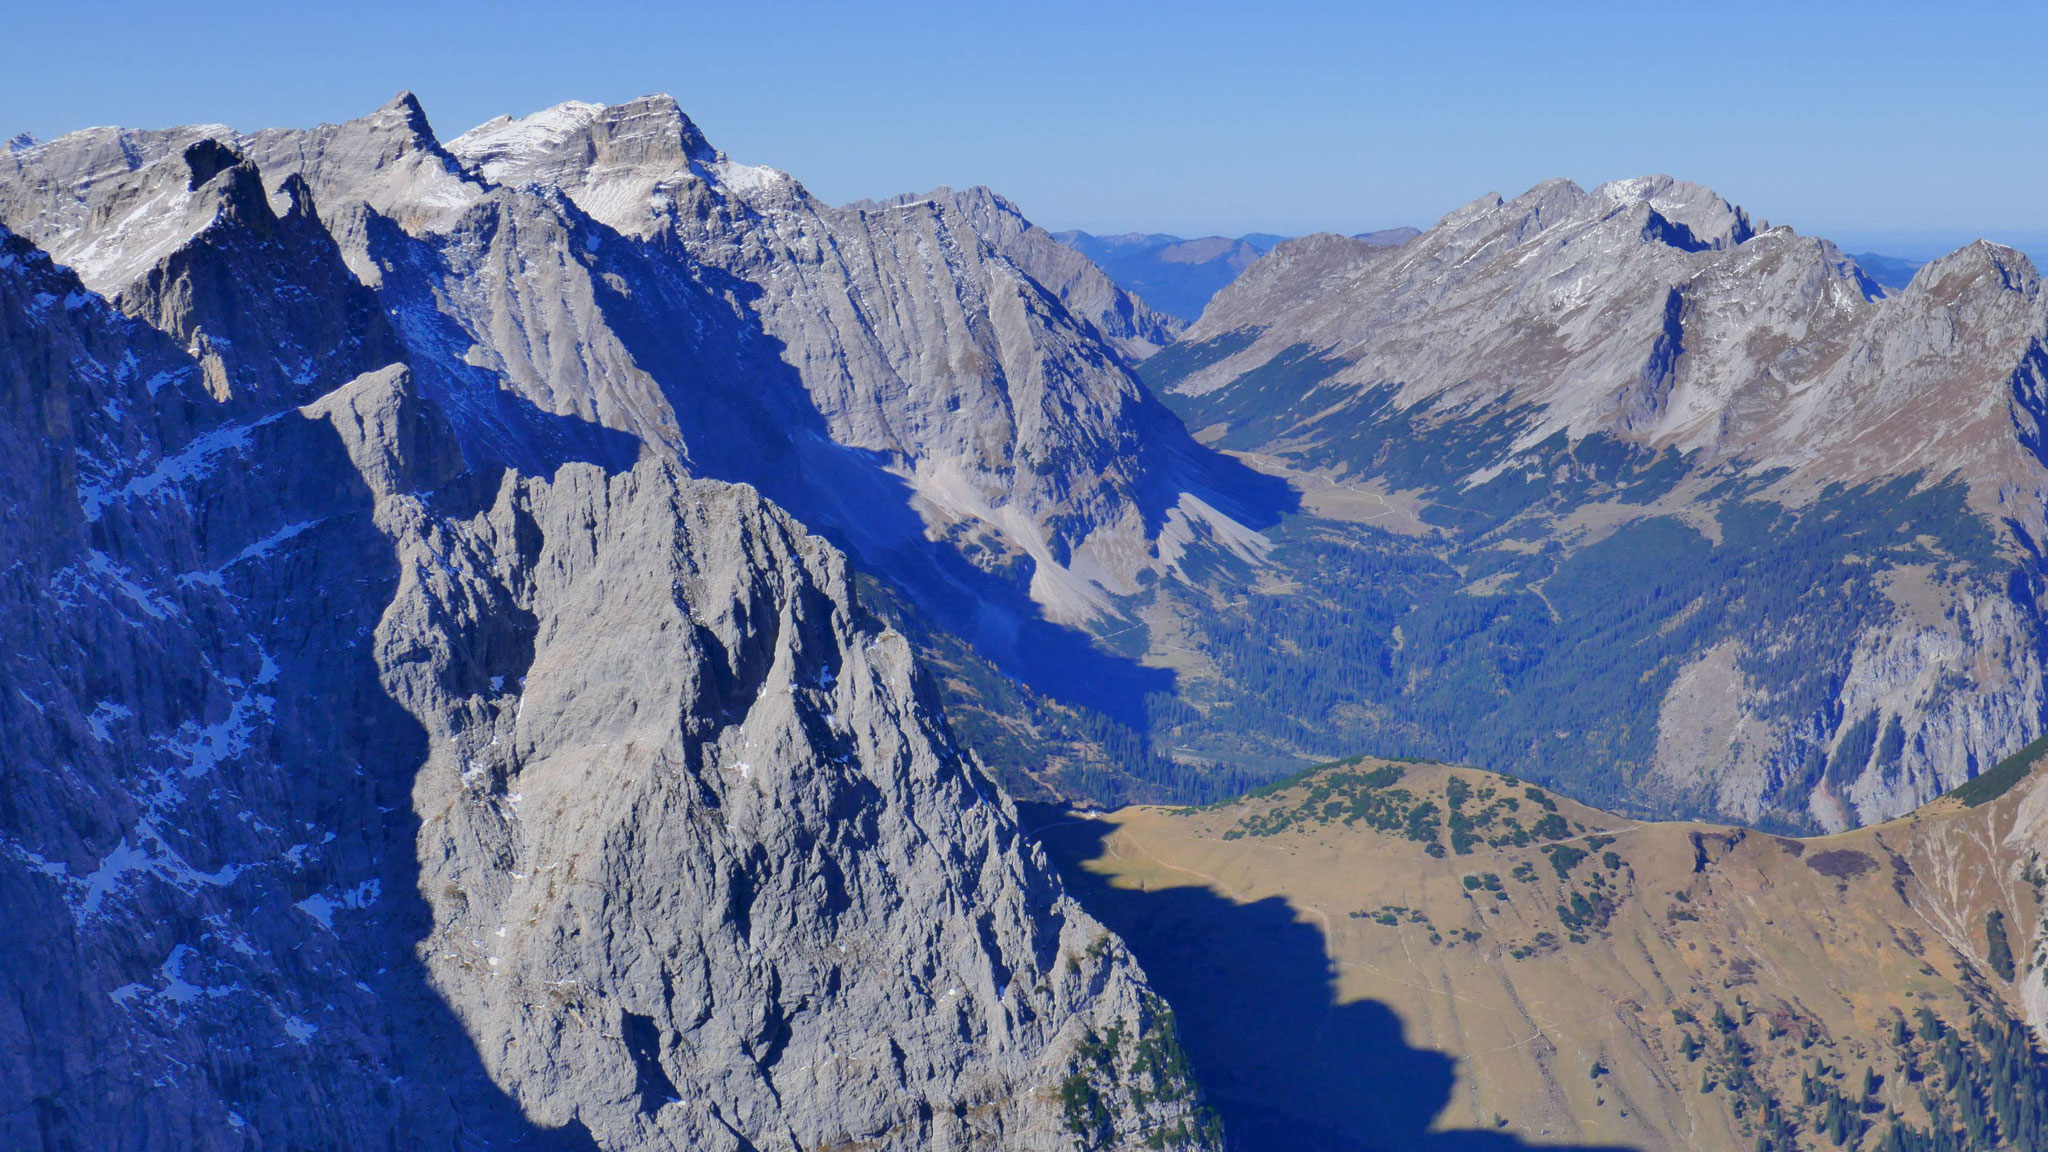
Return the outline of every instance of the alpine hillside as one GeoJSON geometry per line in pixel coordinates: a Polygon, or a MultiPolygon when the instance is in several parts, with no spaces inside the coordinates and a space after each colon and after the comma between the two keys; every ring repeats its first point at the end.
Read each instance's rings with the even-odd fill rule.
{"type": "Polygon", "coordinates": [[[1834,836],[1796,840],[1723,825],[1634,822],[1492,771],[1363,757],[1323,766],[1235,801],[1199,809],[1137,808],[1081,819],[1046,810],[1043,835],[1083,900],[1126,938],[1178,1005],[1189,1048],[1246,1149],[1758,1148],[1779,1152],[2036,1149],[2048,1138],[2048,975],[2043,853],[2048,849],[2048,744],[2037,744],[1995,771],[1901,819],[1834,836]]]}
{"type": "Polygon", "coordinates": [[[2021,253],[1980,242],[1921,268],[1904,288],[1887,292],[1830,243],[1765,225],[1707,189],[1657,176],[1586,189],[1554,180],[1512,199],[1484,196],[1397,248],[1323,234],[1283,243],[1222,291],[1178,341],[1144,362],[1145,379],[1203,440],[1296,485],[1305,509],[1266,535],[1259,564],[1213,579],[1199,595],[1168,586],[1145,608],[1151,662],[1179,669],[1181,710],[1154,709],[1155,740],[1203,755],[1330,756],[1358,747],[1502,766],[1639,814],[1696,814],[1797,829],[1838,829],[1895,817],[1979,772],[2041,732],[2044,711],[2041,553],[2048,484],[2043,443],[2045,306],[2037,272],[2021,253]]]}

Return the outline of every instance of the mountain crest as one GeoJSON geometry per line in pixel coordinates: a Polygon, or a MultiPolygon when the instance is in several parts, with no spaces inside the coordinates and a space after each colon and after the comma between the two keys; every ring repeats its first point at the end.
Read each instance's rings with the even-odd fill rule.
{"type": "Polygon", "coordinates": [[[1966,295],[1987,289],[2017,292],[2029,297],[2038,296],[2040,287],[2039,272],[2029,257],[2015,249],[1980,239],[1921,268],[1906,289],[1907,293],[1955,301],[1966,295]]]}
{"type": "Polygon", "coordinates": [[[696,164],[713,164],[723,159],[671,96],[658,93],[612,106],[571,100],[518,119],[503,115],[451,140],[449,150],[491,182],[507,185],[561,182],[572,170],[646,169],[668,175],[696,164]]]}
{"type": "Polygon", "coordinates": [[[1610,182],[1599,186],[1593,194],[1619,204],[1645,203],[1662,218],[1682,228],[1705,250],[1717,250],[1732,247],[1753,237],[1759,231],[1744,209],[1731,203],[1707,186],[1675,180],[1667,175],[1658,174],[1610,182]]]}
{"type": "Polygon", "coordinates": [[[399,130],[399,134],[427,147],[437,147],[439,142],[431,126],[424,108],[415,94],[409,90],[402,90],[362,122],[377,128],[394,128],[399,130]]]}

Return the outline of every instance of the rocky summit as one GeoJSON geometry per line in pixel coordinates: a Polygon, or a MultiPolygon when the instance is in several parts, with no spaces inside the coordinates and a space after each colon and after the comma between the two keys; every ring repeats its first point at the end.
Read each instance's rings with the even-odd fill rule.
{"type": "Polygon", "coordinates": [[[666,99],[562,107],[441,142],[410,95],[361,120],[303,131],[93,130],[0,153],[0,617],[9,641],[0,670],[0,1145],[25,1148],[290,1147],[687,1149],[1221,1147],[1166,1008],[1119,939],[1074,903],[993,782],[954,738],[912,646],[864,605],[847,556],[896,557],[908,588],[956,591],[955,616],[1086,612],[1153,560],[1146,523],[1200,452],[1143,441],[1173,421],[1141,392],[1128,364],[1165,334],[1145,309],[985,195],[831,210],[786,176],[727,162],[666,99]]]}

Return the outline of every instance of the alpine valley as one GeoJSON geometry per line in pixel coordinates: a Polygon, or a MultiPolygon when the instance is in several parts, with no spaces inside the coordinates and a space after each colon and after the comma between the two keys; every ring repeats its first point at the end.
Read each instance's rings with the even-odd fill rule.
{"type": "Polygon", "coordinates": [[[1850,256],[1665,176],[1480,198],[1424,231],[1207,240],[1050,234],[985,187],[827,205],[786,174],[728,159],[667,96],[501,117],[443,141],[409,93],[360,119],[308,129],[93,129],[0,149],[0,1072],[0,1147],[32,1149],[1217,1149],[2032,1148],[2048,1135],[2047,785],[2031,775],[2048,721],[2048,302],[2026,257],[1982,242],[1881,284],[1850,256]]]}

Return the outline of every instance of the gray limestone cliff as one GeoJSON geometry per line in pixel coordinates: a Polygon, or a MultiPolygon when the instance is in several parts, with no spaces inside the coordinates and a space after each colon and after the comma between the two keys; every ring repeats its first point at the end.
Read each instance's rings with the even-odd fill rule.
{"type": "MultiPolygon", "coordinates": [[[[1221,1146],[1158,1001],[1121,944],[1068,898],[1005,798],[955,743],[906,642],[861,609],[843,552],[707,462],[846,455],[785,421],[807,392],[742,317],[755,290],[680,252],[627,242],[558,191],[491,185],[435,143],[405,98],[363,122],[300,133],[95,133],[9,152],[0,177],[0,540],[9,559],[0,588],[0,1052],[0,1144],[30,1147],[1028,1148],[1221,1146]],[[647,349],[678,376],[655,382],[636,357],[647,349]]],[[[1065,332],[1062,309],[1023,286],[1012,297],[1065,332]]],[[[1114,393],[1129,375],[1072,327],[1114,393]]]]}

